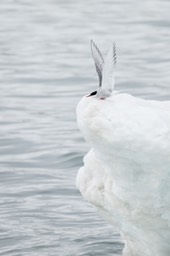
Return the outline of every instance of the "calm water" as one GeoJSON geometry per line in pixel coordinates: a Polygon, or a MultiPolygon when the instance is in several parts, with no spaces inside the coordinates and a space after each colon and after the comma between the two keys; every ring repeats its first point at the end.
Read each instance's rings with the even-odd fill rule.
{"type": "Polygon", "coordinates": [[[123,245],[118,234],[107,222],[103,221],[92,206],[85,202],[75,187],[75,179],[78,168],[82,165],[82,158],[88,148],[77,129],[75,114],[76,104],[83,95],[96,89],[97,83],[97,77],[90,53],[89,43],[90,39],[94,39],[105,53],[114,40],[117,44],[118,63],[117,74],[117,90],[130,89],[130,93],[141,97],[164,100],[170,98],[170,1],[162,0],[141,1],[125,0],[109,0],[105,1],[97,0],[38,0],[34,1],[24,0],[0,0],[0,75],[1,79],[0,88],[0,255],[18,256],[23,255],[40,256],[87,256],[120,255],[123,245]]]}

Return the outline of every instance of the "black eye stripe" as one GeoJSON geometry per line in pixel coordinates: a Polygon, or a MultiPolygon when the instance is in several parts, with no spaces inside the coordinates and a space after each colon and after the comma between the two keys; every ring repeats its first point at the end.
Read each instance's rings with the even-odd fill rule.
{"type": "Polygon", "coordinates": [[[97,94],[97,91],[95,91],[93,92],[88,96],[93,96],[97,94]]]}

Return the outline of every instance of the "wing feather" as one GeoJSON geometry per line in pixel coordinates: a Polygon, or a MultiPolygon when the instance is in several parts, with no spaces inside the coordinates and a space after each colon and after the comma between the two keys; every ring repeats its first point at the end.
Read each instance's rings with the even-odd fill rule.
{"type": "Polygon", "coordinates": [[[112,91],[114,87],[115,79],[115,69],[117,60],[116,53],[116,45],[114,42],[108,53],[106,57],[103,69],[102,78],[102,89],[112,91]]]}
{"type": "Polygon", "coordinates": [[[99,87],[101,87],[102,83],[102,73],[103,69],[104,61],[103,57],[99,49],[95,43],[94,44],[93,40],[91,40],[91,49],[92,57],[93,57],[96,69],[99,79],[99,87]]]}

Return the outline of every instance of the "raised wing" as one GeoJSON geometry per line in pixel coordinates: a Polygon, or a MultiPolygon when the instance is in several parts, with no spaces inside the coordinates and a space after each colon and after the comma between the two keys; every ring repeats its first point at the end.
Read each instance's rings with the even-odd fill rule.
{"type": "Polygon", "coordinates": [[[104,61],[103,57],[100,51],[96,45],[93,41],[92,39],[91,41],[91,47],[92,57],[93,57],[96,69],[99,79],[99,87],[101,87],[102,83],[102,76],[104,61]]]}
{"type": "Polygon", "coordinates": [[[116,46],[114,42],[108,53],[106,57],[103,69],[102,76],[102,89],[110,91],[112,91],[114,87],[115,75],[115,70],[117,58],[116,57],[116,46]]]}

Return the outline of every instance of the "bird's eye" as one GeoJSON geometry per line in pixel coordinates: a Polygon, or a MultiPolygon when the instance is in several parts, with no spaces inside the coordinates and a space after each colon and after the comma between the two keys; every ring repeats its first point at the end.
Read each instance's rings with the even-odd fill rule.
{"type": "Polygon", "coordinates": [[[93,96],[97,94],[97,91],[95,91],[93,92],[88,96],[93,96]]]}

